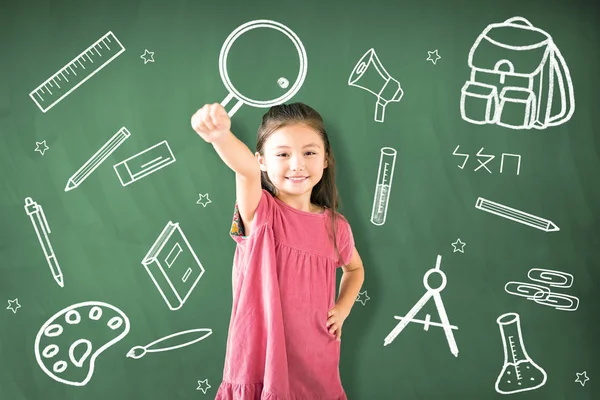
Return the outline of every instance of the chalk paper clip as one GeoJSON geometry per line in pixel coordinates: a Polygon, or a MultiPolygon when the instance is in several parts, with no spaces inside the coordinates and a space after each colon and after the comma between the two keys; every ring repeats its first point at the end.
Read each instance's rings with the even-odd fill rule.
{"type": "Polygon", "coordinates": [[[529,283],[523,282],[509,281],[505,286],[505,291],[510,294],[526,298],[532,300],[536,298],[542,298],[552,292],[546,287],[529,283]]]}
{"type": "Polygon", "coordinates": [[[545,269],[533,268],[529,270],[528,275],[529,279],[536,282],[544,283],[550,286],[562,288],[567,288],[571,287],[574,279],[571,274],[560,271],[551,270],[545,269]]]}
{"type": "Polygon", "coordinates": [[[558,310],[569,311],[573,311],[577,310],[579,302],[578,298],[576,297],[558,293],[550,292],[551,293],[540,295],[536,294],[533,299],[536,303],[547,306],[553,307],[558,310]]]}
{"type": "MultiPolygon", "coordinates": [[[[505,286],[505,291],[510,294],[526,298],[539,304],[552,307],[558,310],[569,311],[576,311],[580,300],[576,297],[555,292],[552,292],[548,287],[525,282],[510,281],[505,286]]],[[[549,280],[555,281],[554,286],[567,285],[563,287],[570,287],[572,283],[572,275],[563,273],[551,274],[557,271],[543,270],[538,269],[531,275],[531,270],[529,275],[530,279],[541,282],[541,280],[552,286],[549,280]],[[560,282],[556,283],[557,277],[560,278],[560,282]],[[539,271],[543,271],[542,273],[538,274],[539,271]]]]}

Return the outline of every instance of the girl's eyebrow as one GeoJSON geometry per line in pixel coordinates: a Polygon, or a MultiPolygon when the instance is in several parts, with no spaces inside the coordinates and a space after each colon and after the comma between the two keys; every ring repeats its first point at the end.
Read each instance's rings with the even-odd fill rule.
{"type": "MultiPolygon", "coordinates": [[[[302,147],[304,148],[311,147],[315,147],[319,148],[320,146],[318,144],[314,143],[311,143],[304,146],[302,147]]],[[[281,145],[280,146],[276,146],[275,149],[284,148],[290,148],[289,146],[281,145]]]]}

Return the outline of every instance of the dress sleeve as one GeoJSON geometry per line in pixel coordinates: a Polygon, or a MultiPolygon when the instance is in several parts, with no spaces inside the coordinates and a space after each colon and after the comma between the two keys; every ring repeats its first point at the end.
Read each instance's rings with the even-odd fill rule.
{"type": "Polygon", "coordinates": [[[355,245],[354,239],[350,225],[344,217],[342,226],[343,233],[340,241],[339,250],[341,258],[341,263],[339,267],[343,266],[348,265],[351,259],[355,245]]]}
{"type": "MultiPolygon", "coordinates": [[[[266,190],[262,188],[262,194],[258,205],[256,211],[253,223],[255,228],[258,227],[271,220],[271,215],[273,208],[273,203],[274,201],[271,194],[266,190]]],[[[230,231],[231,238],[237,243],[242,243],[250,238],[245,234],[245,228],[239,212],[238,204],[236,200],[230,231]]],[[[251,231],[255,232],[256,228],[251,231]]]]}

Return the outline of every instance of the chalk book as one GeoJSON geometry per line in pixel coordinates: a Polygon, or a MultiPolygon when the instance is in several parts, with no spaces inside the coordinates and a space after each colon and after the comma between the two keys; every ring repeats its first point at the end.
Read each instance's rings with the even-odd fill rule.
{"type": "Polygon", "coordinates": [[[182,307],[205,271],[202,265],[181,229],[178,223],[169,221],[144,258],[142,262],[153,281],[156,287],[171,310],[176,310],[182,307]]]}

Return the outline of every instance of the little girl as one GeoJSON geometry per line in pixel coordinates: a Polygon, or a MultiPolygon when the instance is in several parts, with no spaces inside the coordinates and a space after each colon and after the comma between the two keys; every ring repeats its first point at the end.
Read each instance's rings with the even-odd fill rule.
{"type": "Polygon", "coordinates": [[[259,128],[255,154],[230,132],[231,122],[224,108],[218,103],[205,105],[192,116],[192,127],[206,142],[211,143],[218,154],[236,174],[236,200],[230,237],[237,243],[232,274],[233,302],[222,382],[215,400],[347,400],[339,375],[340,344],[342,326],[354,303],[364,279],[363,265],[355,246],[349,222],[337,211],[338,201],[335,179],[335,160],[321,116],[306,104],[297,103],[272,107],[264,116],[259,128]],[[339,265],[344,269],[338,299],[334,303],[336,288],[336,269],[339,265]]]}

